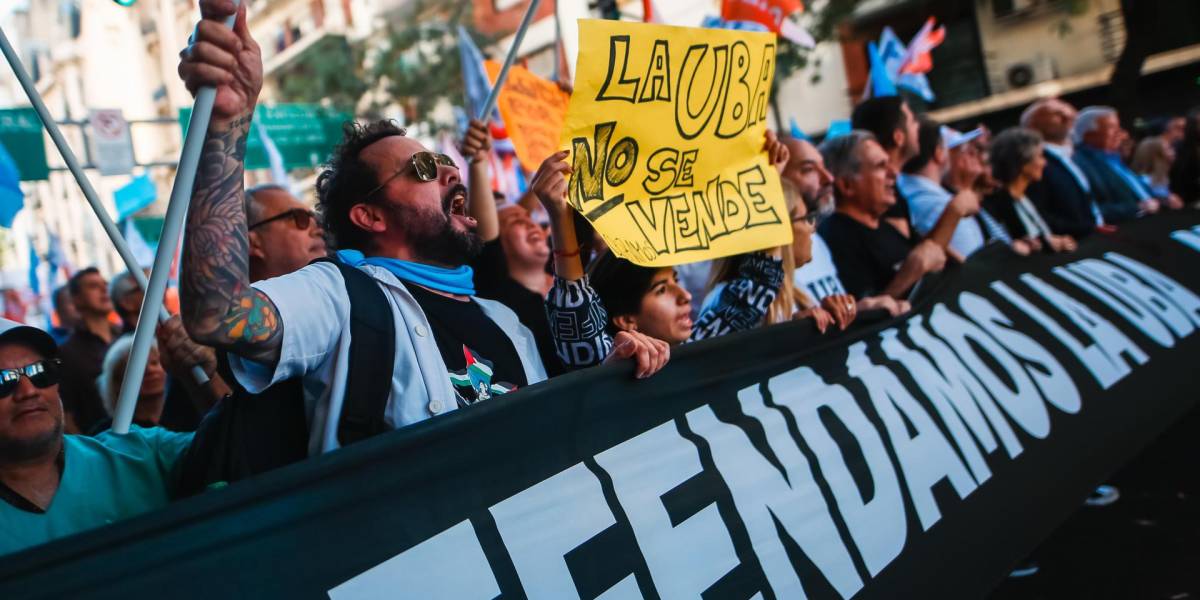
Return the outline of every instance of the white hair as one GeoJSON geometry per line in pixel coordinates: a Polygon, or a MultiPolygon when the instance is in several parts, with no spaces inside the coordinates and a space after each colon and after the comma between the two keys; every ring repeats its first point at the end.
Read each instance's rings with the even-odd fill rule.
{"type": "Polygon", "coordinates": [[[1100,119],[1111,115],[1113,116],[1117,115],[1116,109],[1106,106],[1091,106],[1080,111],[1072,132],[1072,141],[1077,145],[1082,143],[1084,136],[1096,129],[1100,119]]]}
{"type": "MultiPolygon", "coordinates": [[[[124,334],[116,339],[109,347],[104,356],[101,373],[96,380],[97,388],[100,393],[102,405],[109,417],[113,416],[123,377],[117,375],[119,369],[123,375],[133,344],[133,334],[124,334]]],[[[152,341],[151,348],[156,348],[156,342],[152,341]]]]}

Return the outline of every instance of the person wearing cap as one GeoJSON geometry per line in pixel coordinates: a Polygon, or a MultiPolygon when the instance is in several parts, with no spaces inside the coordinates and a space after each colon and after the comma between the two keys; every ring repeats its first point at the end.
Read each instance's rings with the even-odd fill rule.
{"type": "MultiPolygon", "coordinates": [[[[941,182],[949,167],[948,146],[938,123],[922,118],[918,130],[919,152],[904,165],[904,172],[897,177],[897,188],[908,199],[913,228],[920,236],[925,236],[948,249],[950,255],[961,262],[983,246],[986,240],[983,230],[972,216],[979,212],[980,199],[973,189],[967,188],[952,194],[943,187],[941,182]]],[[[956,139],[960,146],[964,142],[956,139]]]]}
{"type": "Polygon", "coordinates": [[[110,523],[167,505],[169,498],[169,486],[175,466],[191,443],[192,435],[133,425],[128,434],[119,435],[107,431],[94,438],[64,433],[64,413],[58,385],[64,374],[55,341],[44,331],[0,318],[0,556],[110,523]]]}
{"type": "Polygon", "coordinates": [[[122,321],[122,333],[132,332],[136,329],[144,294],[142,289],[129,271],[124,271],[111,279],[108,285],[108,292],[114,310],[122,321]]]}
{"type": "Polygon", "coordinates": [[[1094,196],[1089,178],[1076,162],[1076,152],[1071,140],[1071,133],[1077,118],[1077,112],[1073,106],[1057,98],[1047,98],[1033,103],[1021,116],[1021,126],[1037,131],[1043,138],[1046,163],[1042,179],[1029,185],[1025,193],[1055,233],[1081,239],[1091,234],[1099,227],[1105,225],[1105,220],[1094,196]]]}

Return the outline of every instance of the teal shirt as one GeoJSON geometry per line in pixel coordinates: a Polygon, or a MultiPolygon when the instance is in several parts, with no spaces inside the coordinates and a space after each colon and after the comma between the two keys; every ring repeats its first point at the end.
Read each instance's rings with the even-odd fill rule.
{"type": "Polygon", "coordinates": [[[168,502],[172,471],[192,441],[193,434],[171,432],[161,428],[143,428],[133,424],[128,434],[119,435],[106,431],[95,437],[64,435],[64,465],[59,487],[46,511],[39,514],[21,510],[0,499],[0,556],[55,539],[98,527],[165,506],[168,502]]]}

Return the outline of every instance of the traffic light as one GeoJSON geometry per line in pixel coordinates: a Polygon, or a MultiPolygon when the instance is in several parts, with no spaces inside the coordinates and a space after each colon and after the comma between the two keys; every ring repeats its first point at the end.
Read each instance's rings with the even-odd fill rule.
{"type": "Polygon", "coordinates": [[[617,0],[596,0],[588,4],[591,9],[599,11],[601,17],[605,19],[616,20],[620,20],[621,15],[617,4],[617,0]]]}
{"type": "Polygon", "coordinates": [[[117,4],[123,7],[129,7],[133,5],[137,0],[112,0],[117,4]]]}

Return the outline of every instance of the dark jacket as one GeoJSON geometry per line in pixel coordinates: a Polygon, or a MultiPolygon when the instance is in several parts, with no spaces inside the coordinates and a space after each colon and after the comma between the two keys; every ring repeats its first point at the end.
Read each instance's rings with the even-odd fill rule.
{"type": "MultiPolygon", "coordinates": [[[[1005,187],[1000,186],[983,200],[983,209],[1003,226],[1013,240],[1020,240],[1030,238],[1023,222],[1018,214],[1015,204],[1010,192],[1005,187]]],[[[1039,208],[1038,213],[1042,214],[1043,220],[1047,220],[1045,215],[1039,208]]]]}
{"type": "Polygon", "coordinates": [[[1139,216],[1141,197],[1109,163],[1102,152],[1085,146],[1081,146],[1076,149],[1074,157],[1076,163],[1087,177],[1092,188],[1093,193],[1105,219],[1110,224],[1130,221],[1139,216]]]}
{"type": "Polygon", "coordinates": [[[1096,220],[1092,210],[1093,197],[1090,192],[1084,189],[1070,170],[1058,156],[1049,151],[1043,151],[1047,161],[1042,180],[1030,185],[1027,190],[1027,195],[1047,223],[1055,233],[1082,238],[1094,232],[1096,228],[1096,220]]]}

